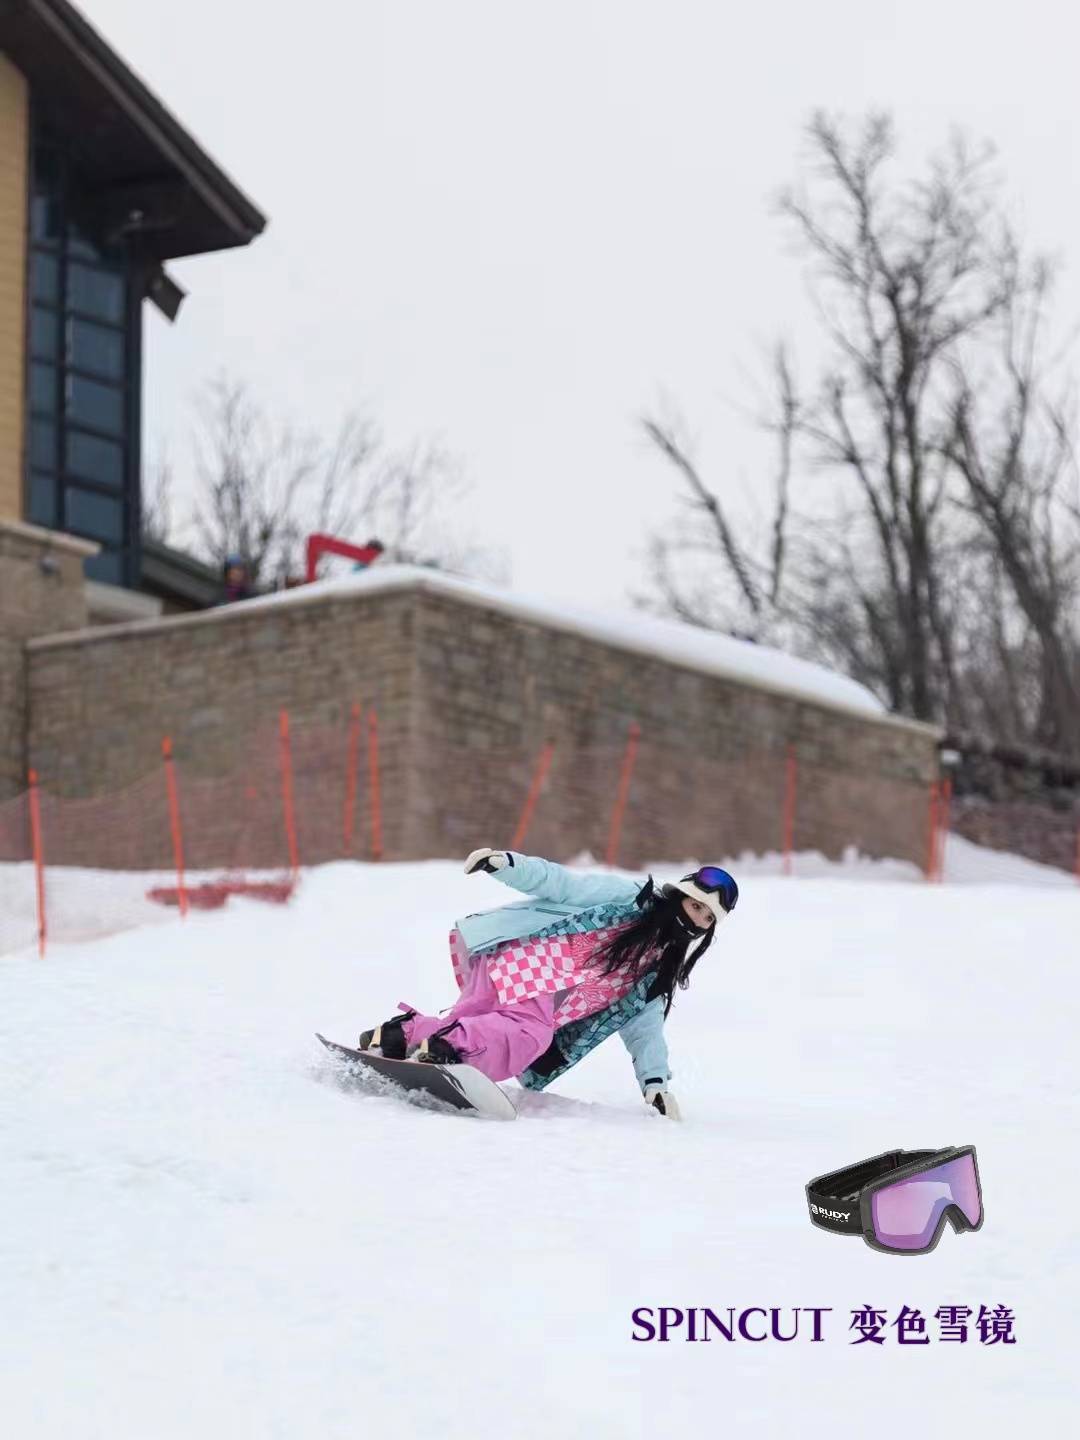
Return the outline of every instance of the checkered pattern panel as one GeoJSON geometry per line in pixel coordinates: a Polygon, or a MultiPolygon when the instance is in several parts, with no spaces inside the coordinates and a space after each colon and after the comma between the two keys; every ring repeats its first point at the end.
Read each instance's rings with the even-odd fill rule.
{"type": "Polygon", "coordinates": [[[554,1012],[557,1024],[587,1015],[609,1004],[627,991],[631,982],[623,975],[605,975],[592,964],[596,951],[611,938],[617,927],[609,927],[591,933],[523,938],[507,945],[488,960],[489,972],[501,1005],[514,1004],[537,995],[569,992],[554,1012]]]}
{"type": "Polygon", "coordinates": [[[454,977],[459,989],[464,990],[471,972],[472,962],[468,948],[459,929],[455,926],[450,932],[449,939],[450,958],[454,977]]]}

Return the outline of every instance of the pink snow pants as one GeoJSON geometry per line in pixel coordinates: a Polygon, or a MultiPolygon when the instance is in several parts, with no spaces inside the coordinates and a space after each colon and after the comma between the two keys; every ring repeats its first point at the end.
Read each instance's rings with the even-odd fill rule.
{"type": "Polygon", "coordinates": [[[461,996],[450,1010],[439,1016],[417,1015],[402,1025],[406,1041],[411,1046],[451,1025],[444,1038],[461,1053],[464,1061],[495,1081],[503,1080],[521,1073],[550,1046],[555,1029],[553,1016],[558,994],[540,995],[505,1006],[498,1004],[495,987],[481,959],[473,967],[461,996]]]}

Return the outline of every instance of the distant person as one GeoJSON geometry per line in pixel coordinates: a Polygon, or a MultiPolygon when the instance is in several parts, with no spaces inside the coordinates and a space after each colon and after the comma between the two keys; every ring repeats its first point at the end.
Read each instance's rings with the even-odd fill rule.
{"type": "Polygon", "coordinates": [[[540,858],[486,848],[473,851],[464,864],[467,875],[481,871],[532,899],[459,919],[450,934],[451,963],[462,995],[444,1015],[425,1015],[401,1003],[403,1013],[360,1035],[358,1048],[376,1050],[386,1057],[449,1064],[469,1063],[495,1082],[515,1075],[527,1089],[541,1090],[616,1032],[628,1049],[645,1102],[673,1119],[680,1116],[669,1086],[670,1074],[664,1024],[677,989],[687,989],[692,969],[713,940],[716,926],[734,910],[739,892],[733,877],[719,867],[703,866],[676,883],[655,887],[651,875],[643,885],[610,873],[579,873],[540,858]]]}
{"type": "Polygon", "coordinates": [[[385,550],[384,544],[377,539],[370,539],[362,549],[362,553],[354,562],[353,571],[362,571],[374,563],[385,550]]]}
{"type": "Polygon", "coordinates": [[[251,598],[254,592],[250,566],[244,556],[238,553],[234,553],[227,556],[223,563],[223,605],[251,598]]]}

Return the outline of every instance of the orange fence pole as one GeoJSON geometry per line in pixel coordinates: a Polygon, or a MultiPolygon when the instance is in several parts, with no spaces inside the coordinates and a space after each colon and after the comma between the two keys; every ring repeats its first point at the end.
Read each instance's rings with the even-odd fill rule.
{"type": "Polygon", "coordinates": [[[354,702],[352,706],[347,749],[347,768],[343,828],[344,854],[347,858],[352,854],[355,823],[355,803],[357,790],[361,723],[361,705],[354,702]]]}
{"type": "Polygon", "coordinates": [[[368,749],[371,838],[371,857],[373,861],[381,860],[383,852],[381,802],[378,744],[377,713],[372,707],[369,711],[369,745],[368,749]]]}
{"type": "Polygon", "coordinates": [[[928,882],[933,882],[935,876],[937,841],[937,834],[939,799],[939,785],[937,779],[930,784],[929,813],[929,832],[926,871],[926,878],[928,882]]]}
{"type": "Polygon", "coordinates": [[[181,918],[185,918],[188,910],[188,897],[185,881],[185,875],[182,834],[177,787],[173,758],[171,737],[165,737],[162,741],[162,752],[165,769],[167,796],[175,866],[177,871],[178,887],[178,902],[181,918]]]}
{"type": "Polygon", "coordinates": [[[794,746],[789,744],[787,752],[782,846],[783,860],[783,874],[788,876],[792,874],[793,835],[796,809],[797,785],[797,760],[794,746]]]}
{"type": "Polygon", "coordinates": [[[299,858],[295,818],[289,718],[287,710],[282,709],[279,716],[280,736],[280,762],[283,798],[283,808],[291,872],[295,875],[299,868],[299,858]]]}
{"type": "Polygon", "coordinates": [[[944,881],[945,863],[945,855],[950,822],[952,794],[952,777],[947,775],[942,786],[942,795],[938,829],[938,843],[936,859],[936,880],[940,883],[944,881]]]}
{"type": "Polygon", "coordinates": [[[630,727],[620,778],[619,786],[611,820],[606,857],[606,863],[610,866],[614,866],[616,862],[621,828],[628,797],[640,734],[640,727],[635,721],[630,727]]]}
{"type": "Polygon", "coordinates": [[[28,772],[29,792],[29,808],[33,858],[35,869],[38,928],[39,956],[43,958],[45,954],[47,933],[42,832],[37,772],[32,769],[28,772]]]}
{"type": "Polygon", "coordinates": [[[550,766],[554,750],[554,743],[548,742],[543,749],[510,846],[512,850],[519,851],[523,844],[542,785],[550,766]]]}

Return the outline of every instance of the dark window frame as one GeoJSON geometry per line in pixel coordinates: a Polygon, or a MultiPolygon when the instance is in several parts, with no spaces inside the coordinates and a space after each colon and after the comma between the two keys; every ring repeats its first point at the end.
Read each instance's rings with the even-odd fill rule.
{"type": "MultiPolygon", "coordinates": [[[[140,265],[131,249],[110,256],[95,245],[79,212],[76,183],[77,158],[72,146],[51,135],[32,98],[27,192],[24,405],[27,434],[23,469],[24,513],[33,516],[33,497],[46,482],[51,483],[54,524],[57,529],[67,529],[67,489],[100,495],[121,507],[120,543],[103,545],[100,569],[115,570],[106,553],[119,557],[119,583],[132,588],[139,582],[141,522],[141,441],[142,287],[140,265]],[[118,278],[122,287],[122,321],[117,321],[73,304],[69,291],[70,266],[118,278]],[[119,447],[119,484],[114,487],[68,467],[68,435],[73,432],[119,447]],[[120,377],[74,362],[74,338],[70,321],[90,324],[120,339],[120,377]],[[117,394],[120,422],[116,430],[68,414],[68,379],[81,380],[117,394]],[[52,367],[57,378],[52,413],[34,408],[31,390],[33,364],[52,367]],[[54,298],[36,300],[30,281],[36,254],[53,260],[58,271],[54,298]],[[51,358],[33,350],[34,313],[53,317],[55,354],[51,358]],[[37,465],[31,445],[31,428],[35,423],[52,428],[54,464],[37,465]],[[40,238],[33,232],[43,193],[60,232],[54,238],[40,238]],[[39,154],[49,150],[52,191],[38,190],[39,154]]],[[[93,558],[85,566],[91,579],[99,563],[93,558]]],[[[85,533],[71,526],[73,534],[85,533]]]]}

